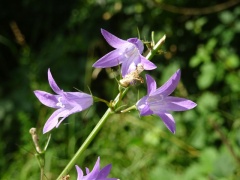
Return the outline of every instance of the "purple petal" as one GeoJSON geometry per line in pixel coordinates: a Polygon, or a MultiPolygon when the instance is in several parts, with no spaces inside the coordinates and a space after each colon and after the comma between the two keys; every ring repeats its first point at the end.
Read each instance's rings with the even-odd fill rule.
{"type": "Polygon", "coordinates": [[[90,180],[91,179],[95,179],[97,176],[100,170],[100,158],[99,156],[94,166],[92,171],[88,174],[87,178],[90,180]]]}
{"type": "Polygon", "coordinates": [[[73,108],[69,109],[65,108],[67,112],[66,112],[65,116],[64,116],[61,118],[59,118],[59,122],[57,123],[56,128],[60,125],[65,118],[70,115],[81,111],[83,110],[83,107],[78,105],[77,106],[73,106],[73,108]]]}
{"type": "Polygon", "coordinates": [[[166,111],[185,111],[193,108],[197,106],[198,105],[194,102],[190,100],[183,98],[181,98],[169,96],[164,99],[166,106],[165,104],[164,109],[166,109],[166,111]]]}
{"type": "Polygon", "coordinates": [[[115,50],[114,50],[110,52],[101,58],[96,62],[93,65],[93,67],[98,68],[104,68],[113,67],[118,65],[121,64],[124,59],[125,58],[121,56],[121,50],[117,49],[115,50]]]}
{"type": "Polygon", "coordinates": [[[58,86],[52,76],[51,72],[50,71],[50,67],[48,70],[48,80],[51,88],[52,88],[54,92],[60,95],[61,95],[62,91],[63,92],[58,86]]]}
{"type": "Polygon", "coordinates": [[[77,166],[76,167],[78,174],[78,179],[76,180],[119,180],[115,178],[107,178],[108,174],[109,175],[111,168],[111,164],[110,164],[106,166],[101,170],[100,169],[100,158],[99,156],[94,166],[92,171],[90,172],[88,168],[86,168],[86,176],[83,176],[83,173],[81,169],[77,166]],[[80,178],[82,179],[79,179],[80,178]]]}
{"type": "Polygon", "coordinates": [[[96,162],[92,171],[99,171],[100,169],[100,158],[99,156],[96,162]]]}
{"type": "Polygon", "coordinates": [[[126,41],[133,43],[138,49],[140,54],[142,54],[142,53],[144,49],[144,47],[142,41],[137,38],[131,38],[126,41]]]}
{"type": "Polygon", "coordinates": [[[155,81],[150,75],[146,74],[147,89],[147,94],[150,95],[156,91],[156,82],[155,81]]]}
{"type": "Polygon", "coordinates": [[[147,70],[152,70],[157,68],[157,66],[153,63],[141,55],[141,64],[142,64],[144,69],[147,70]]]}
{"type": "Polygon", "coordinates": [[[122,75],[123,77],[130,73],[131,73],[131,72],[136,70],[136,66],[141,63],[141,56],[136,48],[137,47],[128,47],[127,52],[126,50],[124,54],[123,55],[124,59],[125,58],[122,63],[122,75]]]}
{"type": "Polygon", "coordinates": [[[135,63],[136,59],[132,58],[128,58],[130,59],[125,59],[127,60],[123,61],[121,69],[122,76],[125,77],[125,76],[133,71],[137,70],[136,69],[137,64],[135,63]]]}
{"type": "Polygon", "coordinates": [[[98,179],[107,178],[108,174],[109,175],[112,165],[110,164],[106,166],[102,169],[101,170],[98,175],[97,178],[98,179]]]}
{"type": "Polygon", "coordinates": [[[55,105],[58,103],[58,98],[61,96],[57,95],[53,95],[49,93],[43,91],[37,90],[35,91],[34,92],[34,93],[41,103],[49,107],[54,108],[59,108],[59,107],[55,105]]]}
{"type": "Polygon", "coordinates": [[[90,171],[86,166],[85,171],[86,169],[86,174],[89,174],[90,172],[90,171]]]}
{"type": "Polygon", "coordinates": [[[66,92],[62,94],[65,99],[71,106],[79,108],[78,109],[78,111],[81,111],[88,108],[89,107],[93,104],[93,97],[90,95],[85,93],[77,92],[66,92]]]}
{"type": "Polygon", "coordinates": [[[155,113],[163,112],[176,111],[185,111],[194,108],[196,105],[197,104],[187,99],[175,97],[170,96],[164,97],[161,95],[157,96],[157,95],[154,96],[150,96],[148,100],[148,104],[149,104],[151,110],[155,113]]]}
{"type": "Polygon", "coordinates": [[[136,104],[137,108],[139,111],[141,116],[152,115],[153,113],[152,109],[151,111],[150,109],[146,101],[147,101],[148,97],[149,96],[145,96],[139,100],[136,104]]]}
{"type": "Polygon", "coordinates": [[[77,171],[78,177],[77,175],[77,180],[82,180],[83,176],[83,170],[82,172],[81,168],[79,168],[76,164],[75,166],[77,171]]]}
{"type": "Polygon", "coordinates": [[[47,133],[48,132],[54,128],[58,125],[59,118],[63,118],[60,120],[63,121],[69,114],[69,110],[65,109],[66,108],[63,108],[56,110],[49,118],[45,124],[43,130],[43,134],[47,133]]]}
{"type": "Polygon", "coordinates": [[[172,115],[168,113],[160,113],[156,115],[160,116],[166,126],[171,132],[175,134],[176,129],[175,124],[175,123],[174,119],[172,115]]]}
{"type": "Polygon", "coordinates": [[[171,94],[176,88],[179,82],[181,74],[181,71],[179,70],[175,73],[174,73],[166,83],[156,90],[154,94],[151,95],[162,94],[163,96],[167,96],[171,94]]]}
{"type": "Polygon", "coordinates": [[[117,37],[114,35],[103,29],[101,29],[101,32],[105,39],[109,44],[110,45],[115,48],[122,48],[120,47],[127,45],[125,44],[130,44],[130,43],[117,37]]]}

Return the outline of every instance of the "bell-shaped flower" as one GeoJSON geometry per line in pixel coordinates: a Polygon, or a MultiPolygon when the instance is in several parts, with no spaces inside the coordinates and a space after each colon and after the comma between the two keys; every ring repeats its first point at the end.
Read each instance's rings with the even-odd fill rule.
{"type": "Polygon", "coordinates": [[[70,115],[84,110],[91,106],[93,103],[93,99],[91,95],[85,93],[79,92],[65,92],[59,88],[52,76],[52,75],[49,68],[48,71],[48,78],[49,84],[52,89],[57,95],[54,95],[44,91],[36,90],[34,92],[36,96],[42,104],[43,104],[49,107],[57,109],[49,118],[45,124],[43,129],[43,133],[47,133],[55,127],[57,128],[64,119],[70,115]]]}
{"type": "Polygon", "coordinates": [[[111,164],[108,165],[101,169],[100,168],[100,158],[99,156],[94,166],[92,171],[90,172],[88,168],[86,168],[86,176],[83,175],[83,171],[76,165],[75,165],[78,175],[77,180],[119,180],[115,178],[108,178],[107,176],[109,175],[111,168],[111,164]]]}
{"type": "Polygon", "coordinates": [[[151,70],[156,68],[156,65],[154,64],[143,56],[141,54],[143,53],[144,47],[142,41],[137,38],[132,38],[125,40],[123,40],[115,36],[107,31],[101,28],[101,32],[106,41],[115,49],[107,54],[101,58],[96,62],[93,65],[93,67],[98,68],[105,68],[117,66],[122,63],[121,72],[122,76],[124,77],[128,74],[135,70],[138,65],[142,65],[145,70],[151,70]]]}
{"type": "Polygon", "coordinates": [[[190,100],[182,98],[170,96],[169,95],[174,91],[178,84],[180,79],[181,73],[179,69],[164,85],[159,88],[156,88],[156,83],[154,79],[149,75],[146,75],[147,89],[147,95],[142,98],[138,101],[136,105],[138,110],[140,111],[140,115],[143,116],[155,114],[159,116],[163,121],[167,128],[173,133],[175,133],[176,128],[175,126],[175,122],[173,116],[169,113],[172,111],[185,111],[194,108],[197,104],[190,100]]]}

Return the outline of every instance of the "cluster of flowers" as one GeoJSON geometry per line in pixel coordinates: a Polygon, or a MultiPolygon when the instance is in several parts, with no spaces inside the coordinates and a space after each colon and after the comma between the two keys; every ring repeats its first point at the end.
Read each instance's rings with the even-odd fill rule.
{"type": "MultiPolygon", "coordinates": [[[[150,75],[146,75],[147,91],[147,95],[141,98],[135,105],[136,109],[139,111],[141,116],[145,116],[155,114],[161,118],[168,129],[174,134],[176,130],[175,123],[173,116],[169,113],[172,111],[185,111],[193,108],[197,105],[190,100],[182,98],[170,96],[177,86],[179,82],[181,74],[180,70],[177,70],[169,79],[165,84],[158,88],[154,79],[150,75]]],[[[132,38],[125,40],[123,40],[102,29],[101,32],[106,41],[115,49],[104,56],[95,63],[94,62],[93,67],[98,68],[107,68],[117,66],[121,64],[121,73],[123,80],[127,78],[135,72],[139,73],[144,70],[152,70],[158,67],[143,56],[142,55],[144,48],[142,41],[137,38],[132,38]]],[[[48,70],[48,77],[49,85],[56,94],[54,95],[44,91],[36,90],[34,93],[41,103],[56,110],[49,118],[45,124],[43,129],[43,133],[46,133],[59,126],[64,119],[70,115],[84,110],[88,108],[93,104],[94,100],[92,95],[81,92],[66,92],[60,89],[53,78],[49,68],[48,70]]],[[[78,174],[78,180],[92,180],[96,179],[107,180],[117,180],[114,178],[107,178],[111,168],[111,164],[100,170],[100,159],[99,157],[91,173],[87,168],[86,171],[88,175],[84,176],[82,171],[77,165],[76,167],[78,174]]],[[[130,81],[127,86],[132,83],[130,81]]],[[[134,79],[130,79],[132,82],[134,79]]]]}

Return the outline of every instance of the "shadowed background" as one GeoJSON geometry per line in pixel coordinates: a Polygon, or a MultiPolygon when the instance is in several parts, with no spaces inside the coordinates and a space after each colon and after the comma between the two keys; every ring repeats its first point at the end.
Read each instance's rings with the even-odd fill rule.
{"type": "MultiPolygon", "coordinates": [[[[74,87],[88,93],[88,86],[94,95],[109,100],[113,99],[117,93],[117,84],[110,69],[98,71],[91,67],[93,63],[112,49],[101,35],[100,29],[103,28],[123,39],[138,37],[138,29],[142,40],[151,42],[151,32],[155,31],[155,42],[165,34],[167,38],[160,55],[155,56],[151,61],[158,66],[157,70],[146,72],[154,77],[160,87],[178,68],[182,70],[181,82],[173,95],[187,98],[197,102],[198,106],[191,111],[174,113],[177,128],[175,136],[170,133],[159,118],[155,116],[142,117],[136,112],[111,116],[103,128],[78,162],[78,166],[92,168],[98,156],[101,156],[101,166],[111,163],[113,167],[110,176],[125,180],[132,179],[136,180],[177,179],[221,180],[236,179],[240,176],[240,110],[240,62],[239,58],[240,50],[239,46],[240,38],[240,0],[200,1],[181,0],[177,1],[155,0],[127,0],[117,1],[113,0],[63,1],[52,0],[48,2],[28,0],[19,0],[14,2],[6,1],[0,3],[0,147],[0,172],[2,179],[39,179],[40,173],[37,162],[34,156],[35,150],[29,132],[30,127],[36,127],[39,134],[40,142],[43,148],[49,134],[42,135],[42,127],[53,110],[41,104],[33,94],[33,90],[44,90],[52,93],[47,80],[47,69],[51,68],[52,74],[59,86],[66,91],[75,91],[74,87]]],[[[46,153],[45,172],[47,179],[55,179],[60,173],[101,117],[107,108],[103,103],[96,103],[89,110],[73,115],[66,119],[59,128],[51,131],[52,138],[46,153]]],[[[132,105],[140,98],[146,94],[146,85],[142,84],[132,88],[124,100],[128,105],[132,105]]],[[[70,173],[72,179],[76,179],[76,172],[74,167],[70,173]]]]}

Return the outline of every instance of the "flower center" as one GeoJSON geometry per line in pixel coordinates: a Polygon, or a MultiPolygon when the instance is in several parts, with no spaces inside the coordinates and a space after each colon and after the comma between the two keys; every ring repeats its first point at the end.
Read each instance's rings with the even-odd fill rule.
{"type": "Polygon", "coordinates": [[[126,48],[125,51],[124,55],[127,59],[128,58],[135,55],[136,53],[137,55],[137,48],[133,46],[129,48],[126,48]]]}
{"type": "Polygon", "coordinates": [[[150,109],[154,112],[159,112],[163,110],[164,110],[165,103],[166,103],[164,99],[164,96],[160,94],[154,96],[150,96],[147,100],[147,104],[148,104],[150,109]]]}
{"type": "Polygon", "coordinates": [[[58,99],[58,103],[55,105],[60,107],[63,108],[66,106],[61,102],[62,97],[59,97],[58,99]]]}
{"type": "Polygon", "coordinates": [[[160,103],[163,103],[164,96],[160,94],[161,95],[157,94],[159,95],[151,96],[147,99],[147,102],[150,104],[160,103]]]}

